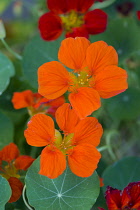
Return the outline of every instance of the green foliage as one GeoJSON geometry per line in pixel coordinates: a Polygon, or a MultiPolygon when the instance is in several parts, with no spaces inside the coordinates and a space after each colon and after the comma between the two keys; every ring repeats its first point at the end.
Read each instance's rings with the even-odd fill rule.
{"type": "Polygon", "coordinates": [[[47,62],[54,61],[58,60],[57,56],[58,54],[58,50],[60,46],[60,44],[64,37],[62,36],[58,39],[54,41],[48,42],[44,41],[39,37],[41,36],[36,36],[29,42],[24,51],[23,56],[23,71],[25,76],[33,88],[37,91],[38,87],[37,78],[37,71],[39,67],[43,64],[47,62]]]}
{"type": "Polygon", "coordinates": [[[11,77],[13,76],[15,71],[14,68],[14,67],[12,63],[4,54],[0,53],[0,95],[2,94],[5,89],[6,89],[9,84],[10,80],[10,76],[11,77]]]}
{"type": "Polygon", "coordinates": [[[106,186],[110,186],[114,188],[120,189],[121,190],[123,189],[131,182],[139,181],[140,179],[140,158],[138,157],[127,157],[120,160],[107,168],[106,169],[103,174],[103,178],[105,186],[104,187],[104,191],[106,188],[106,186]]]}
{"type": "Polygon", "coordinates": [[[63,174],[57,178],[55,179],[50,179],[44,176],[38,174],[39,168],[39,163],[40,159],[38,158],[32,165],[28,171],[26,177],[27,196],[30,204],[32,206],[36,209],[43,210],[50,209],[48,210],[55,209],[63,209],[61,210],[69,209],[82,210],[86,210],[90,209],[95,202],[99,194],[99,179],[96,172],[91,176],[87,178],[82,178],[75,175],[67,168],[63,174]]]}
{"type": "Polygon", "coordinates": [[[0,112],[0,149],[1,149],[6,145],[13,141],[14,130],[13,125],[9,118],[7,116],[0,112]]]}
{"type": "Polygon", "coordinates": [[[129,88],[129,89],[122,93],[112,98],[105,100],[106,106],[106,108],[110,116],[115,119],[122,120],[132,120],[137,118],[140,114],[139,110],[140,104],[140,90],[138,89],[133,88],[129,88]]]}
{"type": "Polygon", "coordinates": [[[4,210],[5,208],[5,204],[7,203],[11,196],[11,189],[9,184],[7,180],[0,175],[0,210],[4,210]]]}

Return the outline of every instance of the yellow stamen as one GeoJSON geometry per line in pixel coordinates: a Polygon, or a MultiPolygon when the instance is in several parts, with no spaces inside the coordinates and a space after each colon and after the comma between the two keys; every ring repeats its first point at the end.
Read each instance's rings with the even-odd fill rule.
{"type": "Polygon", "coordinates": [[[60,16],[65,30],[67,31],[65,32],[72,32],[72,29],[76,27],[79,27],[84,24],[84,15],[73,10],[71,11],[70,12],[60,16]]]}

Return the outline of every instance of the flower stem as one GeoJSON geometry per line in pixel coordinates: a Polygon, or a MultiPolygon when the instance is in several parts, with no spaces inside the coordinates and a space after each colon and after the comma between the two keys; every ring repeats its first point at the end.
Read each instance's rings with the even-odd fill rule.
{"type": "Polygon", "coordinates": [[[108,149],[108,145],[107,145],[97,148],[99,152],[103,151],[107,149],[108,149]]]}
{"type": "Polygon", "coordinates": [[[106,144],[108,147],[108,151],[110,155],[114,162],[115,161],[116,161],[117,158],[116,157],[112,149],[111,144],[111,139],[113,135],[118,135],[118,132],[115,130],[113,130],[109,132],[106,137],[106,144]]]}
{"type": "Polygon", "coordinates": [[[7,50],[17,58],[17,59],[22,60],[22,56],[21,56],[12,50],[3,38],[0,39],[3,44],[7,50]]]}
{"type": "Polygon", "coordinates": [[[105,8],[109,6],[115,2],[117,0],[109,0],[102,2],[98,2],[94,4],[93,5],[90,9],[91,10],[96,9],[100,9],[105,8]]]}
{"type": "Polygon", "coordinates": [[[33,208],[27,203],[25,195],[26,187],[26,186],[25,184],[22,192],[22,194],[23,200],[26,206],[29,210],[33,210],[33,208]]]}

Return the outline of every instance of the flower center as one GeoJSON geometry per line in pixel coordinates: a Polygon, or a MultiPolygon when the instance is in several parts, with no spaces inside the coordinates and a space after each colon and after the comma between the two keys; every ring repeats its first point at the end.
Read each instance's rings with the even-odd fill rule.
{"type": "Polygon", "coordinates": [[[72,10],[68,13],[64,14],[60,16],[65,30],[67,31],[65,32],[72,32],[72,29],[78,27],[79,27],[84,24],[84,15],[73,10],[72,10]]]}
{"type": "Polygon", "coordinates": [[[65,134],[63,139],[59,131],[57,130],[55,130],[55,146],[60,150],[66,155],[68,150],[74,147],[73,146],[71,143],[71,141],[74,135],[73,133],[66,135],[65,134]]]}
{"type": "Polygon", "coordinates": [[[93,78],[90,74],[89,76],[88,73],[84,70],[79,72],[78,72],[77,76],[72,73],[70,73],[71,79],[71,84],[68,90],[71,92],[74,92],[78,89],[76,88],[85,87],[90,87],[91,80],[93,80],[93,78]]]}
{"type": "Polygon", "coordinates": [[[3,173],[1,175],[7,179],[11,178],[9,177],[14,177],[18,178],[21,176],[17,173],[18,171],[14,165],[14,163],[10,162],[12,163],[7,164],[9,165],[4,166],[4,168],[2,170],[3,173]]]}

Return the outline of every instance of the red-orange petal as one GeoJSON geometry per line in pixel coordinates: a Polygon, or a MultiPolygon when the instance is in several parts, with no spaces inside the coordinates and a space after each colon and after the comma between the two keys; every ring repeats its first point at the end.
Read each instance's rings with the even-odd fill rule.
{"type": "Polygon", "coordinates": [[[61,96],[57,98],[52,100],[49,100],[47,103],[48,106],[57,107],[58,107],[65,103],[65,99],[64,96],[61,96]]]}
{"type": "Polygon", "coordinates": [[[8,201],[9,203],[16,202],[20,197],[22,193],[23,186],[22,182],[18,179],[14,177],[10,177],[8,180],[9,183],[12,191],[12,194],[10,200],[8,201]]]}
{"type": "Polygon", "coordinates": [[[31,157],[26,155],[20,155],[15,161],[14,163],[16,168],[16,169],[23,170],[27,170],[33,162],[34,160],[36,160],[31,157]]]}
{"type": "Polygon", "coordinates": [[[19,155],[19,151],[17,146],[13,143],[11,143],[9,144],[3,148],[0,152],[0,160],[6,161],[7,162],[11,162],[11,161],[16,159],[19,155]]]}
{"type": "Polygon", "coordinates": [[[66,92],[69,86],[70,82],[70,77],[68,72],[64,67],[63,65],[56,61],[54,61],[46,63],[39,67],[38,72],[38,76],[39,90],[38,88],[39,93],[48,99],[53,99],[57,98],[62,95],[66,92]]]}
{"type": "Polygon", "coordinates": [[[103,70],[98,73],[95,78],[95,83],[94,88],[98,91],[99,95],[103,98],[109,98],[118,94],[125,91],[128,87],[127,78],[127,72],[123,69],[119,67],[115,66],[111,65],[113,66],[108,66],[103,70]]]}
{"type": "Polygon", "coordinates": [[[55,115],[56,119],[57,122],[60,128],[65,134],[72,133],[74,132],[75,127],[78,123],[80,120],[76,113],[75,112],[71,107],[70,104],[66,103],[64,104],[60,107],[57,110],[55,115]]]}
{"type": "Polygon", "coordinates": [[[30,90],[24,90],[26,91],[18,92],[14,92],[12,99],[12,102],[15,109],[19,109],[31,106],[33,103],[33,92],[30,90]]]}
{"type": "Polygon", "coordinates": [[[91,72],[91,74],[96,75],[99,71],[103,70],[106,66],[111,65],[117,65],[118,63],[118,55],[116,51],[112,46],[108,46],[104,41],[98,41],[93,43],[88,47],[86,55],[86,62],[88,67],[91,72]]]}
{"type": "Polygon", "coordinates": [[[95,147],[91,145],[87,144],[83,144],[79,145],[70,150],[69,151],[68,157],[68,161],[71,171],[78,176],[83,177],[87,177],[91,176],[93,172],[94,172],[97,167],[98,162],[101,157],[101,155],[95,147]]]}
{"type": "Polygon", "coordinates": [[[39,174],[46,176],[49,178],[53,179],[56,178],[63,173],[63,172],[66,168],[66,160],[64,154],[59,150],[55,147],[51,146],[47,146],[49,147],[46,147],[42,150],[40,162],[40,169],[39,174]]]}
{"type": "Polygon", "coordinates": [[[79,71],[81,68],[86,57],[86,51],[90,44],[89,40],[83,37],[78,37],[74,38],[67,38],[61,42],[61,45],[58,53],[58,57],[61,62],[68,67],[75,70],[79,71]]]}
{"type": "Polygon", "coordinates": [[[94,111],[98,109],[100,106],[100,97],[97,91],[92,88],[86,87],[82,87],[77,89],[77,92],[70,93],[69,98],[71,104],[77,115],[82,119],[89,115],[94,111]]]}
{"type": "Polygon", "coordinates": [[[73,140],[72,141],[75,145],[79,144],[88,143],[86,144],[91,144],[96,147],[97,146],[99,145],[101,137],[103,133],[103,130],[101,125],[96,118],[92,117],[86,117],[85,119],[81,120],[75,128],[73,140]]]}
{"type": "Polygon", "coordinates": [[[40,147],[45,146],[52,143],[54,140],[54,135],[55,131],[54,127],[54,123],[51,117],[48,116],[44,114],[37,114],[33,116],[28,123],[28,127],[25,131],[24,134],[28,144],[32,146],[40,147]]]}

